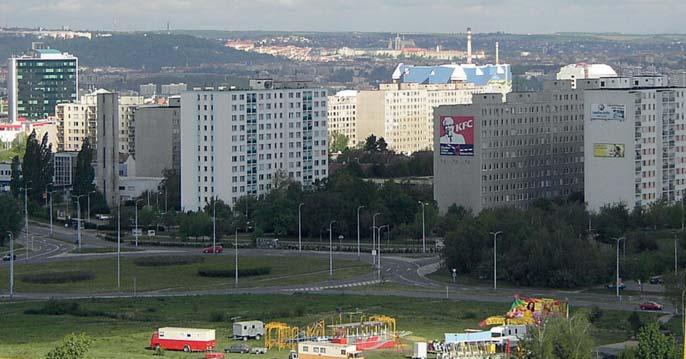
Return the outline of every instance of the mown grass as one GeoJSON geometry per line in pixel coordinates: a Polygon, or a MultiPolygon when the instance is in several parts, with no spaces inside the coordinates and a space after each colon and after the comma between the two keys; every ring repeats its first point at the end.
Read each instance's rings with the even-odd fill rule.
{"type": "MultiPolygon", "coordinates": [[[[413,332],[405,339],[422,340],[442,338],[444,333],[462,331],[469,328],[478,330],[478,323],[485,317],[504,313],[508,308],[508,304],[464,302],[385,296],[325,295],[238,295],[234,296],[211,296],[98,300],[80,300],[77,307],[67,302],[54,302],[48,308],[65,308],[62,315],[30,314],[31,310],[39,312],[48,305],[44,303],[21,303],[0,305],[0,317],[4,319],[0,331],[0,353],[9,359],[43,357],[64,335],[74,332],[84,332],[95,339],[89,358],[149,358],[153,353],[146,349],[150,335],[155,328],[163,326],[178,326],[216,329],[219,348],[232,344],[230,317],[240,317],[245,320],[256,319],[267,321],[279,321],[302,327],[317,320],[324,320],[328,324],[347,316],[347,312],[362,311],[368,315],[383,314],[396,317],[398,330],[413,332]]],[[[623,341],[629,337],[627,319],[629,312],[604,311],[592,332],[597,344],[623,341]]],[[[367,358],[400,358],[412,351],[409,341],[401,349],[364,353],[367,358]]],[[[272,351],[260,358],[287,358],[287,351],[272,351]]],[[[181,353],[167,352],[165,356],[171,358],[185,358],[192,357],[181,353]]],[[[641,314],[645,320],[655,320],[653,314],[641,314]]],[[[251,340],[250,345],[263,345],[251,340]]]]}
{"type": "MultiPolygon", "coordinates": [[[[234,286],[233,276],[226,278],[205,277],[198,275],[198,270],[209,270],[213,271],[230,270],[234,268],[234,256],[214,256],[210,255],[205,257],[195,256],[184,258],[194,258],[187,264],[182,264],[171,257],[162,257],[122,258],[121,269],[121,292],[130,292],[134,291],[134,279],[137,292],[165,290],[179,292],[195,290],[228,289],[234,286]],[[158,265],[150,266],[153,261],[158,265]]],[[[67,272],[76,270],[94,273],[95,278],[87,281],[68,283],[51,283],[47,284],[27,283],[19,280],[15,282],[15,292],[20,293],[25,292],[82,293],[106,293],[117,292],[116,283],[116,258],[90,258],[86,260],[72,261],[60,261],[38,264],[15,264],[15,278],[42,273],[67,272]]],[[[239,256],[239,271],[248,271],[266,267],[272,268],[269,274],[239,278],[239,287],[247,287],[298,284],[328,280],[328,260],[323,258],[301,257],[294,261],[291,257],[263,256],[239,256]]],[[[334,277],[340,279],[353,277],[370,272],[368,264],[355,261],[335,260],[334,265],[334,277]]],[[[8,265],[0,268],[0,278],[7,278],[8,265]]]]}

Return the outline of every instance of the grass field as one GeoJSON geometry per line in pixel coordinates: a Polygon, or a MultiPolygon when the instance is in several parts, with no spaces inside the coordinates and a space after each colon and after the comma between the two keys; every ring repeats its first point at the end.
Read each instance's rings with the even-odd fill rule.
{"type": "MultiPolygon", "coordinates": [[[[62,261],[39,264],[15,265],[15,291],[20,292],[41,292],[104,293],[117,291],[116,284],[116,258],[94,259],[78,261],[62,261]],[[26,283],[21,281],[22,275],[50,272],[66,272],[75,270],[95,273],[95,279],[70,283],[46,284],[26,283]]],[[[212,278],[198,276],[198,269],[218,270],[223,269],[233,269],[234,256],[214,256],[210,255],[202,257],[203,262],[181,265],[157,266],[141,266],[134,263],[135,259],[130,257],[122,257],[121,270],[121,291],[132,293],[135,279],[137,292],[165,290],[176,291],[233,288],[234,278],[212,278]]],[[[239,270],[263,267],[271,267],[271,274],[239,278],[239,287],[300,284],[328,280],[328,259],[321,258],[303,257],[247,256],[239,257],[239,270]]],[[[334,277],[338,279],[349,278],[370,272],[370,265],[355,261],[334,260],[334,277]]],[[[8,266],[1,266],[0,271],[0,278],[7,278],[8,266]]]]}
{"type": "MultiPolygon", "coordinates": [[[[90,316],[56,315],[30,315],[23,312],[28,309],[40,309],[46,304],[41,302],[6,304],[0,305],[0,314],[3,324],[0,328],[0,357],[15,358],[36,358],[45,355],[64,335],[74,332],[84,332],[95,339],[89,358],[152,358],[152,352],[145,349],[153,329],[163,326],[179,326],[217,329],[218,347],[223,348],[231,344],[230,317],[240,317],[244,320],[254,319],[285,322],[291,325],[302,326],[323,318],[328,324],[338,317],[337,310],[344,312],[360,310],[368,314],[384,314],[396,317],[398,330],[413,332],[407,339],[415,340],[438,339],[446,332],[455,332],[470,328],[478,328],[478,322],[487,316],[505,313],[509,305],[393,297],[328,295],[241,295],[237,296],[207,296],[146,299],[86,300],[78,301],[84,311],[98,311],[90,316]]],[[[592,330],[597,345],[628,339],[628,312],[605,311],[592,330]]],[[[368,359],[400,358],[413,349],[407,341],[401,350],[364,353],[368,359]]],[[[180,353],[166,352],[165,358],[201,358],[200,354],[191,355],[180,353]]],[[[270,351],[263,359],[288,357],[286,351],[270,351]]],[[[644,320],[655,320],[653,314],[641,314],[644,320]]],[[[251,340],[250,345],[263,345],[251,340]]],[[[243,355],[247,359],[255,356],[243,355]]]]}

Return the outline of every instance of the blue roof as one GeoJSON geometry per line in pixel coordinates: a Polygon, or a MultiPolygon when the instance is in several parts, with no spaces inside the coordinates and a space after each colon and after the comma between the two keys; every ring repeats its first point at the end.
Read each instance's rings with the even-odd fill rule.
{"type": "Polygon", "coordinates": [[[437,84],[449,83],[453,72],[452,68],[438,66],[434,67],[425,66],[415,67],[404,65],[400,68],[403,83],[437,84]]]}
{"type": "Polygon", "coordinates": [[[445,344],[463,343],[486,342],[493,340],[492,335],[490,331],[479,331],[481,332],[463,333],[445,333],[445,344]]]}
{"type": "Polygon", "coordinates": [[[491,64],[475,66],[470,64],[458,65],[418,66],[400,64],[397,69],[394,79],[398,80],[402,83],[435,84],[449,84],[455,75],[454,80],[463,81],[481,86],[487,85],[491,81],[501,82],[499,81],[511,82],[512,78],[510,65],[506,64],[496,65],[491,64]]]}

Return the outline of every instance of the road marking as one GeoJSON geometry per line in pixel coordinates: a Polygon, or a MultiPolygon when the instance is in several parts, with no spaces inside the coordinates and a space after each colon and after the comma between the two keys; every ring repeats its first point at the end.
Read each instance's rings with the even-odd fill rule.
{"type": "Polygon", "coordinates": [[[378,280],[371,280],[367,281],[341,284],[326,286],[319,287],[297,288],[283,289],[283,291],[290,292],[310,292],[321,291],[331,289],[335,289],[355,287],[365,286],[373,284],[377,284],[381,282],[378,280]]]}

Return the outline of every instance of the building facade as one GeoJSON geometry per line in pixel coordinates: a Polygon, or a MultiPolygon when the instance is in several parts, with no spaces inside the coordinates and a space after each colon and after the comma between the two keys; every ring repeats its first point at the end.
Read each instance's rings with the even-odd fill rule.
{"type": "Polygon", "coordinates": [[[54,156],[54,170],[53,185],[59,187],[72,186],[75,169],[76,169],[78,152],[57,152],[54,156]]]}
{"type": "Polygon", "coordinates": [[[75,56],[52,49],[34,49],[29,54],[10,58],[8,62],[8,74],[9,122],[16,122],[21,118],[32,120],[42,119],[55,115],[55,106],[61,103],[78,101],[78,60],[75,56]]]}
{"type": "Polygon", "coordinates": [[[672,202],[682,200],[686,186],[686,87],[668,87],[666,78],[659,77],[635,77],[594,80],[597,88],[585,92],[585,195],[590,209],[596,211],[606,204],[622,203],[630,207],[645,206],[662,199],[672,202]]]}
{"type": "Polygon", "coordinates": [[[348,138],[350,148],[358,145],[360,140],[356,135],[356,123],[357,91],[348,90],[339,92],[332,96],[328,96],[328,130],[329,134],[337,133],[344,135],[348,138]]]}
{"type": "Polygon", "coordinates": [[[136,166],[136,175],[143,177],[160,177],[165,169],[180,170],[180,149],[181,145],[180,132],[180,119],[181,115],[180,98],[171,98],[168,106],[147,105],[139,107],[135,114],[135,147],[137,151],[135,156],[136,166]]]}
{"type": "Polygon", "coordinates": [[[99,93],[96,98],[97,108],[96,117],[97,125],[97,156],[94,162],[96,163],[96,186],[103,194],[108,206],[113,207],[119,203],[119,179],[120,145],[119,141],[120,137],[120,132],[119,97],[117,93],[99,93]]]}
{"type": "Polygon", "coordinates": [[[504,206],[524,208],[536,199],[563,197],[583,190],[584,122],[584,101],[583,92],[572,89],[571,80],[548,81],[543,92],[533,93],[528,92],[508,94],[505,103],[501,94],[475,94],[470,105],[453,105],[439,106],[434,113],[434,198],[443,214],[453,204],[466,207],[477,213],[483,209],[504,206]]]}
{"type": "Polygon", "coordinates": [[[182,208],[187,211],[203,208],[214,195],[232,206],[241,196],[257,196],[268,192],[281,180],[289,178],[307,187],[328,175],[327,124],[327,98],[325,89],[311,87],[308,82],[278,82],[270,80],[251,80],[249,89],[242,90],[216,89],[195,90],[181,94],[181,194],[182,208]]]}

